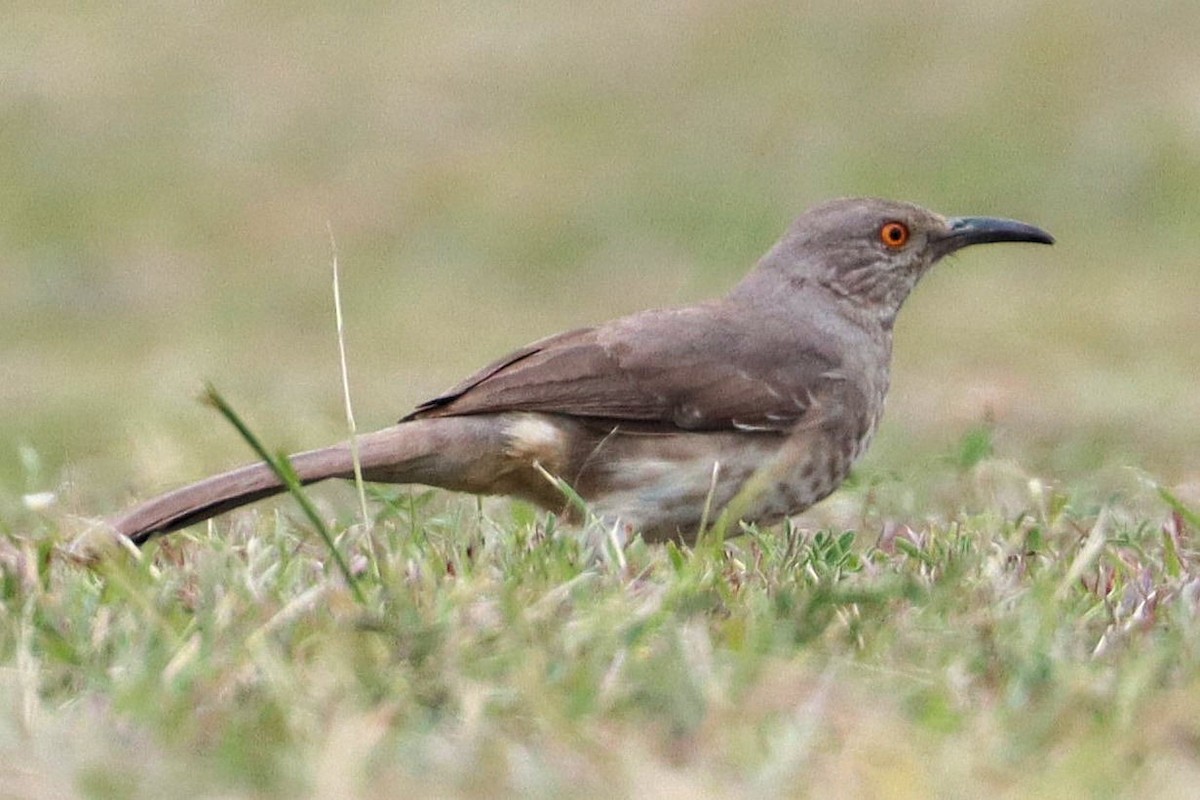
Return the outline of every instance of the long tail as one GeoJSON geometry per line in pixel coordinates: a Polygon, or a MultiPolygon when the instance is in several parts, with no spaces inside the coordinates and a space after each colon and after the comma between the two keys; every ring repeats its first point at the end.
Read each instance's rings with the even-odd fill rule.
{"type": "MultiPolygon", "coordinates": [[[[358,437],[360,462],[365,480],[392,483],[417,483],[479,493],[491,493],[498,475],[504,472],[505,437],[503,424],[496,416],[485,415],[474,417],[455,417],[410,421],[358,437]]],[[[140,545],[157,536],[177,530],[253,502],[279,493],[285,489],[268,465],[259,462],[196,482],[144,502],[107,521],[120,533],[140,545]]],[[[353,465],[349,443],[343,443],[295,455],[289,458],[302,483],[307,484],[331,478],[353,478],[353,465]]]]}

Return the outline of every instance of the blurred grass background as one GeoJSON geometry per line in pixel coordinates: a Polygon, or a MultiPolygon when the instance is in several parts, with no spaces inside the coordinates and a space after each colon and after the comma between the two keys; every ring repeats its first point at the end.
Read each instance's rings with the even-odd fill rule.
{"type": "Polygon", "coordinates": [[[1200,5],[1109,2],[891,2],[869,4],[776,2],[339,4],[13,3],[0,32],[0,476],[8,496],[63,486],[70,508],[93,516],[159,488],[247,458],[244,444],[194,398],[211,379],[272,443],[309,447],[343,436],[330,284],[329,226],[340,250],[352,385],[361,427],[381,426],[491,357],[546,333],[651,306],[687,303],[730,287],[804,207],[833,196],[864,193],[913,200],[944,212],[1014,216],[1046,227],[1060,238],[1054,250],[1004,246],[971,252],[937,270],[917,292],[898,325],[895,386],[880,440],[863,469],[912,476],[979,424],[993,424],[997,452],[1055,480],[1085,479],[1099,468],[1138,466],[1173,484],[1200,483],[1198,362],[1200,275],[1200,5]]]}

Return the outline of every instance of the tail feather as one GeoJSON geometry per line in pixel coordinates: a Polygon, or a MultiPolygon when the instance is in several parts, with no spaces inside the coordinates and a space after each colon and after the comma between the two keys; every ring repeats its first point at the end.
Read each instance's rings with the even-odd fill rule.
{"type": "MultiPolygon", "coordinates": [[[[245,505],[282,492],[285,487],[265,462],[249,465],[187,485],[144,502],[109,521],[113,527],[139,545],[157,536],[183,528],[245,505]]],[[[308,452],[291,457],[291,462],[303,482],[307,484],[335,477],[347,477],[353,470],[348,447],[338,445],[308,452]]]]}
{"type": "MultiPolygon", "coordinates": [[[[502,453],[503,426],[490,416],[479,416],[410,421],[361,436],[358,441],[360,462],[365,480],[394,483],[418,483],[486,494],[499,465],[487,463],[486,454],[502,453]]],[[[109,520],[109,524],[139,546],[157,536],[174,531],[284,491],[284,487],[268,465],[257,463],[219,474],[150,499],[109,520]]],[[[291,463],[303,485],[334,478],[353,478],[353,460],[348,442],[290,456],[291,463]]]]}

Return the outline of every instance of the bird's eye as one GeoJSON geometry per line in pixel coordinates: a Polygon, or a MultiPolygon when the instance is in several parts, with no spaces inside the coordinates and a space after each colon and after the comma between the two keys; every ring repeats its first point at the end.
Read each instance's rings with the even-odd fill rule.
{"type": "Polygon", "coordinates": [[[897,221],[885,223],[880,230],[880,239],[889,248],[897,249],[904,246],[909,239],[910,233],[908,228],[904,223],[897,221]]]}

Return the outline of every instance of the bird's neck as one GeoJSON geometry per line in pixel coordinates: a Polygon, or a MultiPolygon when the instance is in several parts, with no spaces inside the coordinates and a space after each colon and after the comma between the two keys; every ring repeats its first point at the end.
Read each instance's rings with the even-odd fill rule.
{"type": "Polygon", "coordinates": [[[855,283],[834,280],[825,275],[817,275],[779,267],[767,261],[749,273],[726,296],[732,301],[765,311],[786,309],[809,314],[820,308],[825,308],[868,333],[885,339],[890,353],[891,337],[897,311],[904,298],[892,297],[882,285],[868,285],[865,280],[855,283]]]}
{"type": "Polygon", "coordinates": [[[897,281],[874,267],[833,276],[823,276],[815,282],[840,300],[848,314],[871,319],[888,331],[892,330],[899,309],[911,291],[912,284],[897,281]]]}

